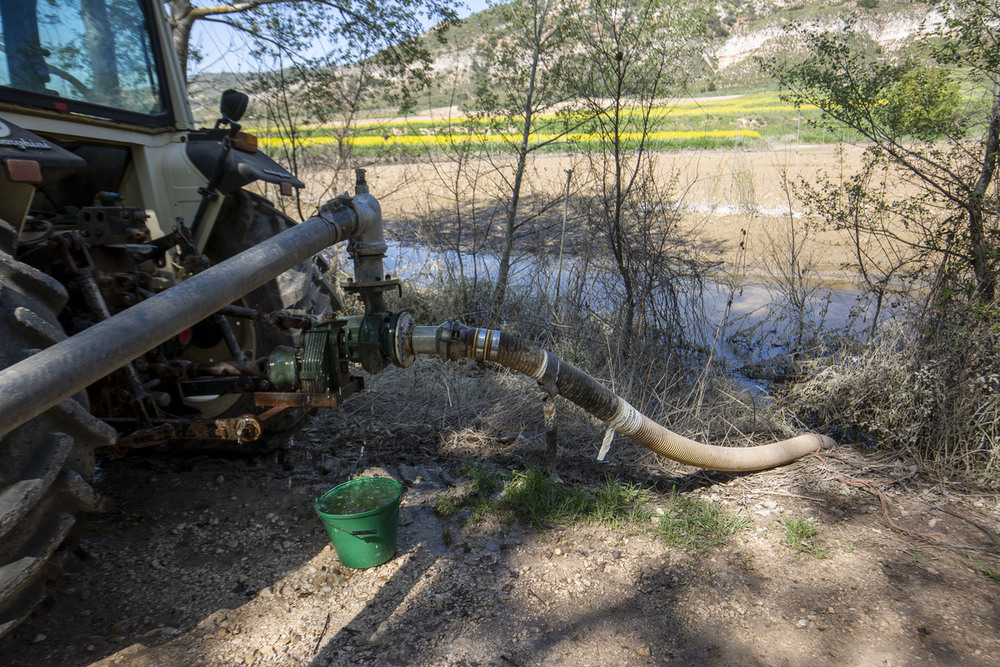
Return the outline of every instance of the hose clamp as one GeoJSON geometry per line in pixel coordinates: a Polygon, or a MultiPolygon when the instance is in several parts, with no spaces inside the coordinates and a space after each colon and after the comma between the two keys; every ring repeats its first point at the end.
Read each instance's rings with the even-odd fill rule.
{"type": "Polygon", "coordinates": [[[498,352],[501,333],[499,330],[479,329],[476,332],[473,354],[474,359],[478,361],[487,361],[496,362],[498,357],[498,352]]]}
{"type": "Polygon", "coordinates": [[[642,424],[643,416],[638,410],[626,401],[619,397],[619,404],[615,416],[605,422],[610,428],[624,435],[629,436],[633,435],[638,432],[642,424]]]}
{"type": "Polygon", "coordinates": [[[547,351],[543,356],[542,362],[538,369],[532,376],[537,382],[542,383],[546,373],[548,366],[548,362],[549,354],[547,351]]]}

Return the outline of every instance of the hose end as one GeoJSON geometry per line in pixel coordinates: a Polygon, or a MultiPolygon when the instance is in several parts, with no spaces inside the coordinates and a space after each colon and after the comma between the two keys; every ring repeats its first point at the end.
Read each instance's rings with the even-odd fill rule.
{"type": "Polygon", "coordinates": [[[817,434],[814,433],[809,435],[811,435],[817,439],[817,452],[833,448],[838,445],[837,441],[830,437],[825,435],[817,434]]]}

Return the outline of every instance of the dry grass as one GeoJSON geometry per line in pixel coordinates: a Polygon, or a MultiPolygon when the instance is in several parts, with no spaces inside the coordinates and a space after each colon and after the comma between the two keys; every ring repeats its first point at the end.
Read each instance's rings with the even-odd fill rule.
{"type": "Polygon", "coordinates": [[[895,323],[884,326],[879,336],[868,345],[856,345],[829,359],[813,362],[803,381],[793,385],[786,402],[812,422],[839,426],[844,442],[900,452],[941,475],[995,487],[1000,481],[1000,400],[997,362],[993,355],[974,363],[970,358],[985,344],[994,349],[992,326],[985,331],[967,333],[966,340],[943,333],[943,342],[928,341],[912,323],[895,323]]]}

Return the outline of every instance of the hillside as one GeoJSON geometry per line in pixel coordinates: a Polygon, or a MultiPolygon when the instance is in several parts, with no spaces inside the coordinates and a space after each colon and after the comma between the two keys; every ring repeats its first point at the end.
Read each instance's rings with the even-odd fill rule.
{"type": "MultiPolygon", "coordinates": [[[[689,74],[685,92],[698,93],[723,89],[759,89],[771,83],[760,71],[755,59],[794,55],[801,41],[790,36],[787,29],[797,24],[816,32],[839,29],[850,19],[870,41],[870,49],[889,55],[904,52],[940,20],[927,3],[880,0],[804,0],[798,1],[722,0],[699,17],[701,40],[688,53],[688,60],[676,66],[689,74]]],[[[495,7],[476,13],[447,30],[444,43],[428,31],[423,40],[433,59],[432,85],[424,100],[424,107],[461,106],[472,94],[471,78],[476,54],[492,35],[514,33],[517,27],[504,25],[503,12],[495,7]]],[[[227,87],[248,87],[240,81],[249,75],[229,73],[209,73],[196,76],[190,83],[190,93],[196,117],[205,121],[215,118],[218,92],[227,87]]]]}
{"type": "MultiPolygon", "coordinates": [[[[870,38],[872,47],[891,55],[912,46],[935,20],[927,3],[878,0],[805,0],[799,1],[723,0],[700,16],[702,39],[700,48],[689,52],[689,60],[679,66],[692,75],[687,89],[694,92],[709,91],[719,88],[756,87],[769,82],[762,79],[754,57],[775,57],[783,53],[794,54],[800,41],[789,37],[787,29],[797,24],[817,32],[839,29],[848,20],[855,20],[861,32],[870,38]]],[[[431,101],[460,103],[469,90],[467,85],[476,52],[492,34],[509,34],[516,27],[503,25],[502,13],[491,8],[470,17],[449,31],[446,44],[427,36],[425,43],[433,56],[437,89],[431,101]]]]}

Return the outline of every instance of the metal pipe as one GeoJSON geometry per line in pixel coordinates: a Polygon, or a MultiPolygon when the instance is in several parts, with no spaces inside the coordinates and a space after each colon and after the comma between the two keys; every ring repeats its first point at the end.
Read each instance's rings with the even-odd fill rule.
{"type": "Polygon", "coordinates": [[[492,361],[525,374],[599,418],[609,427],[656,453],[682,463],[706,469],[730,471],[752,471],[783,465],[824,448],[835,446],[836,442],[827,436],[807,434],[762,446],[738,447],[724,447],[704,444],[679,435],[652,421],[623,399],[582,371],[551,353],[498,330],[473,329],[455,322],[447,322],[438,327],[418,326],[409,329],[402,344],[404,351],[411,354],[435,354],[448,361],[466,358],[482,361],[492,361]]]}
{"type": "Polygon", "coordinates": [[[352,207],[347,206],[313,217],[144,301],[90,327],[82,332],[39,352],[0,372],[0,435],[9,432],[172,337],[325,248],[353,236],[358,226],[358,215],[352,207]]]}

